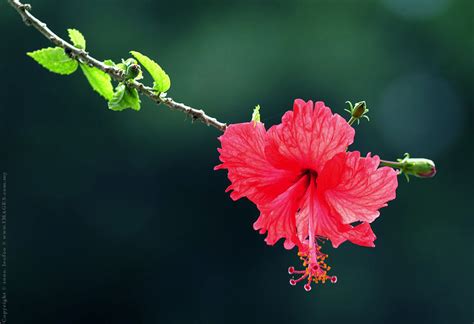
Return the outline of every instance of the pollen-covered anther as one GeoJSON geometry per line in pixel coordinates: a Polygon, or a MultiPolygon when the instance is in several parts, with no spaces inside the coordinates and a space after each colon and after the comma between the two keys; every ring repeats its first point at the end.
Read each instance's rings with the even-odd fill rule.
{"type": "Polygon", "coordinates": [[[311,291],[311,283],[324,283],[329,280],[332,284],[337,282],[337,277],[328,275],[327,272],[332,268],[325,263],[328,256],[320,251],[320,246],[316,246],[306,253],[299,252],[298,255],[303,262],[304,270],[296,270],[292,265],[288,269],[288,274],[298,274],[302,275],[299,278],[295,279],[294,278],[290,279],[290,285],[294,286],[299,282],[305,279],[308,281],[304,286],[305,291],[311,291]]]}

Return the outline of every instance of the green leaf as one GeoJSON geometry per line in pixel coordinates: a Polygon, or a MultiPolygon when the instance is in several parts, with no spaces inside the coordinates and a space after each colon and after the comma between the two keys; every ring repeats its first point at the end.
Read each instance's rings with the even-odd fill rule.
{"type": "Polygon", "coordinates": [[[143,66],[150,74],[154,80],[154,84],[153,88],[157,91],[162,93],[168,91],[171,85],[171,82],[169,77],[163,69],[154,61],[148,57],[138,52],[134,51],[129,51],[143,66]]]}
{"type": "Polygon", "coordinates": [[[140,110],[140,101],[138,93],[136,89],[132,89],[127,87],[124,83],[120,83],[116,88],[114,93],[108,104],[109,109],[116,111],[121,111],[125,109],[130,108],[134,110],[140,110]]]}
{"type": "Polygon", "coordinates": [[[74,46],[80,49],[86,50],[86,41],[84,37],[78,30],[74,29],[68,29],[68,31],[69,37],[74,46]]]}
{"type": "Polygon", "coordinates": [[[120,69],[125,72],[126,72],[127,66],[123,63],[120,63],[116,64],[116,67],[120,69]]]}
{"type": "Polygon", "coordinates": [[[127,66],[129,66],[133,64],[137,64],[138,63],[136,59],[132,58],[128,58],[127,60],[123,60],[122,58],[122,63],[126,65],[127,66]]]}
{"type": "Polygon", "coordinates": [[[57,73],[63,75],[67,75],[71,74],[76,71],[78,66],[78,62],[67,55],[63,49],[59,47],[53,48],[45,48],[32,52],[28,52],[27,55],[33,58],[37,62],[45,68],[52,72],[57,73]]]}
{"type": "Polygon", "coordinates": [[[104,60],[103,63],[108,66],[113,66],[111,67],[115,66],[115,64],[112,60],[108,59],[106,60],[104,60]]]}
{"type": "Polygon", "coordinates": [[[113,93],[113,97],[109,100],[108,105],[109,109],[114,110],[121,110],[125,108],[120,109],[121,105],[120,104],[125,94],[126,87],[124,83],[119,83],[115,89],[115,92],[113,93]]]}
{"type": "Polygon", "coordinates": [[[136,59],[130,58],[126,60],[123,59],[122,58],[120,63],[116,64],[116,67],[122,70],[126,73],[128,66],[133,65],[131,64],[135,64],[139,63],[135,60],[136,59]]]}
{"type": "Polygon", "coordinates": [[[99,69],[95,67],[91,67],[85,64],[79,64],[85,76],[89,82],[92,88],[107,100],[112,99],[114,93],[111,78],[108,74],[99,69]]]}

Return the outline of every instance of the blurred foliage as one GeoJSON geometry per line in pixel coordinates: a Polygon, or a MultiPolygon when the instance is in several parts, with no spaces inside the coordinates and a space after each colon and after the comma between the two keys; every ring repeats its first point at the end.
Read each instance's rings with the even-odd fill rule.
{"type": "Polygon", "coordinates": [[[344,244],[338,249],[325,248],[339,283],[317,287],[309,294],[300,287],[289,287],[286,268],[297,261],[296,251],[285,251],[280,244],[269,248],[251,226],[259,213],[249,201],[232,202],[224,190],[228,183],[224,172],[211,171],[218,162],[216,131],[144,99],[141,111],[111,112],[79,73],[66,77],[49,74],[24,54],[51,44],[36,31],[26,27],[5,0],[0,3],[0,27],[3,31],[0,52],[1,169],[8,172],[8,281],[9,319],[11,323],[319,323],[467,323],[473,321],[473,247],[472,243],[473,147],[473,2],[469,0],[395,1],[390,0],[292,1],[168,1],[136,0],[32,1],[33,12],[64,38],[66,28],[77,28],[86,36],[88,49],[96,58],[120,61],[134,48],[156,59],[173,79],[172,97],[207,112],[225,123],[248,121],[256,103],[262,106],[262,121],[268,126],[276,124],[295,98],[321,100],[342,115],[346,100],[366,100],[371,112],[371,122],[358,125],[354,148],[393,160],[409,150],[413,157],[425,156],[436,161],[439,174],[432,180],[399,181],[398,198],[385,208],[374,225],[377,248],[371,249],[344,244]]]}

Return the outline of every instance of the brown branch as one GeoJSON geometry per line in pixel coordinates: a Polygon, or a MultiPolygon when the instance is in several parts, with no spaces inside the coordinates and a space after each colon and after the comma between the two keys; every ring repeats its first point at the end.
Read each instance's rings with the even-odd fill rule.
{"type": "MultiPolygon", "coordinates": [[[[117,81],[125,81],[124,72],[116,67],[107,66],[102,62],[94,58],[87,52],[74,46],[57,35],[47,27],[47,25],[31,14],[31,6],[28,4],[24,4],[17,0],[8,0],[9,4],[19,13],[26,25],[34,27],[50,41],[56,45],[66,50],[72,57],[80,62],[97,68],[108,74],[117,81]]],[[[225,131],[227,125],[219,121],[215,118],[208,116],[203,110],[190,107],[182,103],[178,103],[169,97],[160,97],[152,88],[148,87],[141,83],[136,81],[128,81],[128,85],[136,89],[141,93],[149,98],[158,104],[164,104],[172,110],[180,111],[191,117],[193,121],[197,120],[209,126],[211,126],[221,131],[225,131]]]]}

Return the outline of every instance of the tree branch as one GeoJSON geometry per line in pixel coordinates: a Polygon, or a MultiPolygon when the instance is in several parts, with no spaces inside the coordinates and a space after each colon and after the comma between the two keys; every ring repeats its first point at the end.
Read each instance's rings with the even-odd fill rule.
{"type": "MultiPolygon", "coordinates": [[[[34,27],[50,41],[56,45],[66,50],[72,57],[80,62],[97,68],[108,74],[117,81],[125,81],[123,71],[115,67],[105,65],[104,63],[94,58],[87,52],[74,46],[57,35],[47,27],[47,25],[31,14],[31,6],[28,4],[24,4],[17,0],[8,0],[9,4],[19,13],[26,25],[34,27]]],[[[158,104],[164,104],[172,110],[176,110],[184,113],[191,117],[193,121],[197,120],[209,126],[211,126],[223,132],[226,129],[227,125],[208,115],[203,110],[193,108],[182,103],[178,103],[169,97],[160,97],[152,88],[148,87],[141,83],[133,80],[128,82],[127,84],[152,100],[158,104]]]]}

